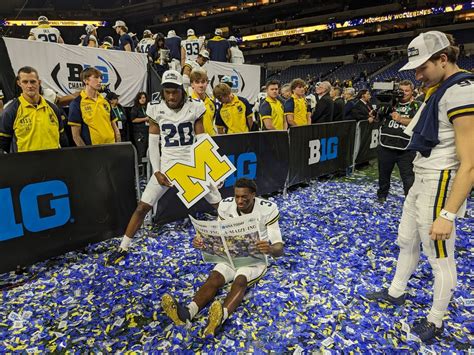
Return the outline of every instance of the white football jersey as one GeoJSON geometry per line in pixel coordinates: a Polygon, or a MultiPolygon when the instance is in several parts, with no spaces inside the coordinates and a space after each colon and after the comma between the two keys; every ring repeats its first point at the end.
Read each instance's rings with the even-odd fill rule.
{"type": "Polygon", "coordinates": [[[43,41],[46,42],[58,43],[59,41],[60,35],[61,37],[60,32],[57,28],[51,27],[45,27],[39,26],[30,30],[30,36],[32,36],[37,40],[43,41]]]}
{"type": "Polygon", "coordinates": [[[191,68],[191,72],[193,69],[200,68],[202,67],[194,60],[187,60],[186,59],[185,64],[183,68],[184,70],[184,67],[188,66],[191,68]]]}
{"type": "Polygon", "coordinates": [[[191,164],[191,147],[195,140],[195,134],[194,127],[196,120],[202,117],[206,110],[204,103],[197,99],[187,98],[182,108],[178,111],[169,108],[163,99],[159,102],[149,102],[146,113],[155,123],[159,125],[161,142],[161,171],[165,172],[177,161],[185,161],[191,164]]]}
{"type": "Polygon", "coordinates": [[[436,170],[458,170],[460,163],[456,151],[454,126],[451,121],[455,119],[457,114],[462,114],[464,110],[474,108],[474,80],[466,80],[447,89],[439,103],[438,117],[439,123],[439,129],[438,138],[440,142],[432,149],[429,157],[424,157],[418,152],[413,163],[415,171],[419,169],[436,170]]]}
{"type": "Polygon", "coordinates": [[[151,38],[143,38],[138,44],[136,50],[137,52],[144,53],[148,53],[149,48],[154,44],[154,40],[151,38]]]}
{"type": "MultiPolygon", "coordinates": [[[[264,199],[256,197],[253,210],[249,215],[255,216],[259,219],[260,239],[263,240],[269,240],[273,244],[278,242],[283,243],[278,222],[280,216],[278,208],[276,204],[264,199]],[[268,228],[274,229],[272,233],[268,233],[268,228]]],[[[237,209],[237,205],[234,197],[230,197],[221,201],[218,208],[218,212],[219,218],[224,220],[240,216],[240,215],[237,209]]]]}
{"type": "Polygon", "coordinates": [[[194,36],[193,36],[181,41],[181,47],[183,47],[185,51],[186,55],[186,60],[190,60],[195,61],[204,44],[203,40],[198,38],[194,36]]]}

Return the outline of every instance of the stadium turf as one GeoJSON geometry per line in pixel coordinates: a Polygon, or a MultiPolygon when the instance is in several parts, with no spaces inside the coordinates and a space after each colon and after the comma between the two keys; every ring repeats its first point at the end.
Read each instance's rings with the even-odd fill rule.
{"type": "MultiPolygon", "coordinates": [[[[393,193],[383,205],[376,203],[376,186],[374,166],[348,177],[315,182],[290,192],[287,197],[279,195],[270,198],[278,204],[281,214],[280,224],[286,245],[285,255],[272,263],[265,278],[249,291],[243,303],[224,325],[223,332],[214,339],[204,339],[199,335],[207,320],[207,309],[203,310],[190,326],[176,327],[162,313],[160,300],[165,291],[188,303],[197,287],[203,283],[212,266],[202,262],[198,253],[191,246],[193,232],[189,221],[176,222],[159,229],[144,230],[124,263],[114,267],[103,266],[108,251],[120,242],[117,238],[28,267],[26,273],[19,275],[13,273],[0,275],[0,284],[16,286],[0,291],[0,353],[11,351],[78,351],[111,352],[132,350],[147,352],[165,351],[182,352],[218,352],[223,351],[264,353],[272,350],[278,353],[311,350],[405,353],[423,350],[463,352],[472,347],[473,320],[470,282],[473,257],[469,250],[469,241],[474,229],[474,198],[469,199],[469,217],[459,222],[457,244],[458,284],[446,318],[444,336],[430,344],[421,344],[408,333],[405,325],[427,314],[431,300],[432,274],[426,258],[422,257],[419,267],[409,283],[408,300],[403,307],[386,306],[380,303],[368,303],[361,296],[367,291],[386,286],[393,274],[397,248],[394,243],[403,202],[402,190],[398,179],[394,180],[393,193]]],[[[225,290],[217,296],[224,297],[225,290]]]]}

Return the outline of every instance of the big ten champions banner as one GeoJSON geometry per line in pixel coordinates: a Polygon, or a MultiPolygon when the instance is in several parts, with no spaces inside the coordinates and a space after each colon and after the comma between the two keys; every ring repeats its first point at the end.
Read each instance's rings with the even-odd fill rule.
{"type": "Polygon", "coordinates": [[[137,205],[136,153],[131,143],[118,143],[113,145],[107,145],[0,155],[0,243],[0,273],[15,269],[16,265],[26,265],[71,251],[102,240],[123,235],[128,221],[137,205]]]}
{"type": "Polygon", "coordinates": [[[133,101],[137,93],[146,89],[147,71],[147,58],[145,54],[120,51],[44,42],[40,41],[31,41],[19,39],[4,38],[5,44],[12,67],[15,73],[23,66],[31,66],[38,70],[40,78],[44,87],[50,88],[62,96],[71,94],[83,88],[80,76],[81,71],[88,67],[94,67],[102,72],[102,83],[109,86],[110,90],[120,95],[120,103],[124,106],[133,106],[133,101]]]}
{"type": "MultiPolygon", "coordinates": [[[[267,131],[265,132],[253,132],[245,134],[241,134],[214,136],[213,138],[218,147],[218,154],[226,156],[236,169],[225,181],[220,191],[223,197],[233,196],[233,186],[238,178],[256,179],[259,195],[269,194],[283,189],[287,177],[289,165],[289,146],[288,135],[286,131],[267,131]]],[[[176,195],[177,190],[173,187],[159,200],[155,216],[155,223],[164,223],[182,218],[199,211],[210,211],[210,205],[203,199],[188,210],[176,195]]]]}
{"type": "Polygon", "coordinates": [[[261,67],[257,65],[238,64],[210,61],[205,65],[208,75],[210,87],[213,89],[220,81],[223,76],[229,76],[232,81],[232,92],[236,95],[246,98],[249,102],[253,103],[257,100],[260,89],[261,67]]]}
{"type": "Polygon", "coordinates": [[[354,164],[359,164],[368,162],[373,159],[377,158],[377,148],[379,144],[379,139],[381,122],[376,122],[370,123],[367,121],[359,121],[357,124],[355,139],[354,152],[354,164]]]}
{"type": "Polygon", "coordinates": [[[296,127],[292,127],[289,131],[290,141],[290,165],[288,181],[289,186],[303,182],[308,181],[312,178],[333,173],[340,171],[345,171],[350,165],[352,160],[356,122],[354,121],[337,122],[296,127]]]}

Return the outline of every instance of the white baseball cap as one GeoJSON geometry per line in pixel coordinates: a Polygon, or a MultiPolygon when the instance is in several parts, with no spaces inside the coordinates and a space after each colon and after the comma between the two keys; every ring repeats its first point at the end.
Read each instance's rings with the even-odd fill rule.
{"type": "Polygon", "coordinates": [[[167,34],[167,36],[168,38],[176,36],[176,34],[175,30],[169,30],[167,34]]]}
{"type": "Polygon", "coordinates": [[[221,36],[223,33],[223,31],[219,28],[218,27],[215,31],[215,35],[221,36]]]}
{"type": "Polygon", "coordinates": [[[97,29],[97,27],[92,24],[90,24],[86,26],[85,29],[87,34],[91,34],[93,31],[97,29]]]}
{"type": "Polygon", "coordinates": [[[195,31],[192,29],[188,29],[187,31],[187,35],[190,36],[191,36],[195,35],[195,31]]]}
{"type": "Polygon", "coordinates": [[[120,20],[118,20],[114,23],[116,24],[113,26],[114,29],[118,27],[124,27],[128,29],[125,22],[120,20]]]}
{"type": "Polygon", "coordinates": [[[447,37],[444,33],[437,31],[431,31],[424,33],[422,33],[412,40],[408,46],[407,53],[408,51],[408,63],[402,67],[399,71],[416,69],[423,64],[429,59],[436,53],[448,47],[450,43],[447,37]]]}
{"type": "Polygon", "coordinates": [[[166,71],[165,71],[162,77],[162,83],[161,81],[162,86],[168,85],[170,84],[176,86],[181,86],[183,85],[183,81],[182,76],[178,71],[172,70],[168,70],[166,71]]]}
{"type": "Polygon", "coordinates": [[[200,51],[199,54],[201,56],[207,59],[210,59],[210,56],[208,51],[204,49],[200,51]]]}

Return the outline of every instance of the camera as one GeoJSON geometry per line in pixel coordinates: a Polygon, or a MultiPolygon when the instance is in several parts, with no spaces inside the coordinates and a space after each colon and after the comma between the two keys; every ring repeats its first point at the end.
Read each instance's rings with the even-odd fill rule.
{"type": "Polygon", "coordinates": [[[379,90],[375,95],[375,96],[379,102],[377,112],[377,118],[381,121],[387,118],[390,118],[390,114],[392,113],[394,108],[403,97],[404,95],[403,91],[399,89],[399,84],[394,82],[373,82],[373,90],[379,90]]]}

